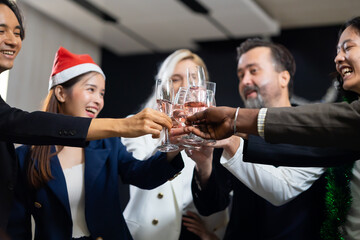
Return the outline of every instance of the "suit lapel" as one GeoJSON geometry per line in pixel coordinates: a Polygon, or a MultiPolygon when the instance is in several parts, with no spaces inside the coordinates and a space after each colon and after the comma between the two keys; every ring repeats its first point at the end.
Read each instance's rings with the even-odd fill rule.
{"type": "Polygon", "coordinates": [[[59,160],[57,156],[55,156],[51,158],[51,172],[53,177],[54,178],[47,183],[48,186],[53,192],[62,204],[66,210],[67,214],[71,217],[71,214],[70,207],[66,182],[61,166],[59,160]]]}
{"type": "MultiPolygon", "coordinates": [[[[85,148],[85,192],[87,192],[86,190],[91,188],[102,169],[109,155],[110,150],[105,149],[85,148]]],[[[68,215],[71,217],[71,213],[68,195],[65,177],[58,158],[59,157],[55,156],[51,158],[51,171],[53,179],[49,181],[47,185],[59,200],[64,207],[68,215]]],[[[52,152],[54,152],[55,148],[52,148],[52,152]]]]}
{"type": "Polygon", "coordinates": [[[103,149],[89,148],[89,147],[85,149],[85,193],[86,193],[88,189],[92,189],[92,187],[104,166],[109,155],[110,151],[109,149],[103,149]]]}

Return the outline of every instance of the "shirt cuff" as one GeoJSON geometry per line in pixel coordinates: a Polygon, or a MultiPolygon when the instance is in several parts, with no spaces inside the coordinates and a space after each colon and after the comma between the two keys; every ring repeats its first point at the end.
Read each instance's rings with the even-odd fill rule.
{"type": "Polygon", "coordinates": [[[261,108],[258,114],[257,123],[257,128],[259,136],[263,138],[265,137],[264,132],[265,125],[265,121],[267,110],[267,108],[261,108]]]}

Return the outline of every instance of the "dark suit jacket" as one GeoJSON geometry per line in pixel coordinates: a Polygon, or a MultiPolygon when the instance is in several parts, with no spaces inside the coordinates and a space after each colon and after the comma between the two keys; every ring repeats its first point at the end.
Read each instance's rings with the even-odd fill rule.
{"type": "Polygon", "coordinates": [[[347,148],[354,150],[359,150],[360,128],[360,100],[355,100],[351,104],[344,102],[340,103],[318,104],[314,104],[296,107],[286,108],[269,108],[266,115],[265,124],[265,140],[271,143],[284,143],[310,146],[335,147],[347,148]]]}
{"type": "Polygon", "coordinates": [[[11,205],[16,178],[17,166],[13,143],[34,144],[53,144],[79,146],[86,146],[86,136],[91,119],[75,118],[67,116],[38,112],[29,113],[15,108],[12,108],[4,102],[0,96],[0,229],[5,229],[9,212],[11,205]]]}
{"type": "MultiPolygon", "coordinates": [[[[193,178],[192,187],[194,202],[200,214],[204,215],[208,215],[224,209],[229,205],[230,201],[229,193],[233,189],[233,194],[230,219],[225,235],[224,239],[265,240],[316,240],[320,239],[320,229],[323,221],[325,185],[324,175],[318,180],[306,191],[302,193],[290,202],[278,207],[273,205],[255,193],[235,177],[218,162],[215,162],[212,173],[206,187],[201,189],[197,184],[195,178],[193,178]]],[[[297,146],[288,146],[296,151],[297,146]]],[[[274,154],[276,154],[275,150],[270,147],[274,154]]]]}
{"type": "Polygon", "coordinates": [[[301,167],[331,167],[346,164],[360,159],[360,151],[354,151],[334,148],[298,146],[295,149],[293,145],[287,144],[271,144],[266,142],[261,137],[249,135],[248,140],[245,140],[243,155],[243,161],[248,162],[280,166],[301,167]]]}
{"type": "MultiPolygon", "coordinates": [[[[141,161],[134,158],[121,143],[119,138],[110,138],[91,142],[85,150],[85,211],[87,226],[93,238],[112,239],[132,239],[122,213],[119,196],[119,175],[122,182],[146,189],[154,188],[164,183],[182,169],[184,165],[180,153],[170,164],[166,159],[166,153],[157,153],[146,161],[141,161]]],[[[35,191],[28,188],[26,157],[29,149],[26,145],[17,149],[20,165],[19,181],[15,191],[15,204],[9,220],[8,231],[13,240],[22,240],[31,239],[30,216],[32,214],[36,223],[35,239],[58,240],[72,240],[72,220],[65,179],[58,157],[54,156],[51,160],[51,171],[54,178],[43,187],[35,191]]]]}

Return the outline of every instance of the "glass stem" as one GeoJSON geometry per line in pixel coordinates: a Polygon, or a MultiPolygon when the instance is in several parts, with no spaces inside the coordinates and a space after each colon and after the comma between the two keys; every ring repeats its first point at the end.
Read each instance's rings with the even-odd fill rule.
{"type": "Polygon", "coordinates": [[[165,137],[164,144],[166,145],[170,144],[169,139],[169,137],[168,128],[164,128],[165,133],[165,137]]]}

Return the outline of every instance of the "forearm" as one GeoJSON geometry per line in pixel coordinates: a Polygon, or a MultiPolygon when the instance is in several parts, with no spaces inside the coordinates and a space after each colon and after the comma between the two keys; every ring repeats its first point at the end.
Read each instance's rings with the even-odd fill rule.
{"type": "Polygon", "coordinates": [[[223,157],[224,155],[226,159],[230,159],[231,158],[235,155],[239,148],[240,146],[242,152],[243,141],[240,137],[234,136],[231,137],[223,140],[218,140],[216,144],[214,145],[217,147],[222,147],[223,149],[223,157]]]}
{"type": "Polygon", "coordinates": [[[274,143],[285,143],[312,146],[343,147],[358,150],[359,146],[357,139],[359,139],[360,127],[359,123],[360,117],[360,101],[358,100],[350,104],[346,103],[318,104],[314,104],[292,108],[269,108],[266,115],[265,126],[265,140],[274,143]]]}
{"type": "Polygon", "coordinates": [[[52,144],[56,145],[77,146],[82,147],[86,146],[86,137],[91,119],[89,118],[74,117],[61,114],[57,114],[38,111],[30,113],[13,108],[0,109],[0,128],[1,134],[0,139],[3,141],[25,144],[38,145],[47,145],[52,144]]]}
{"type": "Polygon", "coordinates": [[[242,151],[239,149],[233,158],[226,160],[222,157],[221,162],[225,168],[227,168],[233,175],[254,192],[274,205],[278,206],[287,203],[304,191],[306,191],[321,175],[325,170],[322,168],[294,168],[282,167],[276,168],[275,166],[247,163],[243,162],[242,157],[242,151]]]}
{"type": "Polygon", "coordinates": [[[196,178],[202,189],[206,187],[210,177],[212,170],[212,161],[210,161],[208,162],[200,164],[198,162],[195,166],[195,170],[196,178]]]}
{"type": "Polygon", "coordinates": [[[236,119],[236,127],[235,129],[233,124],[231,125],[234,130],[236,129],[236,132],[241,133],[245,133],[249,134],[258,135],[257,126],[257,116],[258,118],[259,109],[239,109],[238,115],[236,119]]]}
{"type": "Polygon", "coordinates": [[[109,119],[103,118],[105,119],[99,118],[101,119],[92,119],[92,121],[91,121],[86,139],[89,141],[101,139],[105,138],[118,137],[122,136],[126,126],[123,125],[122,119],[109,119]]]}
{"type": "Polygon", "coordinates": [[[193,179],[191,184],[192,188],[192,192],[194,203],[196,207],[200,214],[204,216],[208,216],[214,213],[225,209],[229,205],[230,197],[229,199],[230,188],[227,181],[221,176],[215,176],[217,175],[214,170],[208,180],[208,185],[203,188],[200,184],[196,172],[194,171],[193,179]]]}

